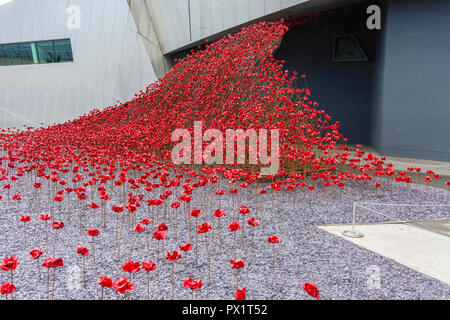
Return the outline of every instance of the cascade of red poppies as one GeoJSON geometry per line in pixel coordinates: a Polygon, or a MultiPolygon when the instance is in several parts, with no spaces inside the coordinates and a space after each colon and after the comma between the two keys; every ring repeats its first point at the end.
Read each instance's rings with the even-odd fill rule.
{"type": "MultiPolygon", "coordinates": [[[[161,79],[140,92],[130,101],[90,112],[72,121],[43,128],[30,128],[10,134],[0,134],[0,180],[6,180],[3,188],[7,194],[7,206],[22,201],[24,197],[13,192],[33,187],[32,209],[44,207],[50,214],[42,214],[39,219],[45,236],[45,259],[42,265],[38,259],[44,252],[37,250],[29,255],[36,259],[40,278],[42,266],[47,268],[47,297],[54,296],[55,268],[63,266],[63,260],[50,257],[48,231],[54,229],[52,256],[56,256],[56,246],[59,234],[64,232],[64,220],[71,224],[71,213],[78,213],[80,235],[90,236],[93,265],[96,261],[95,241],[113,232],[117,245],[117,262],[121,262],[121,247],[125,235],[132,233],[129,260],[121,268],[131,274],[116,281],[102,276],[98,282],[102,289],[100,299],[104,298],[104,288],[112,288],[130,298],[134,285],[132,275],[139,271],[139,263],[133,261],[133,249],[142,249],[140,235],[145,232],[147,251],[155,249],[156,256],[142,264],[142,270],[147,272],[147,298],[150,297],[150,271],[156,271],[157,282],[160,277],[161,253],[167,252],[166,260],[171,261],[171,298],[175,295],[174,262],[182,257],[177,250],[171,254],[165,248],[168,236],[178,242],[179,232],[186,235],[187,245],[177,245],[183,253],[185,269],[189,252],[195,247],[195,266],[199,265],[199,250],[206,250],[208,263],[208,285],[211,281],[211,257],[209,240],[229,247],[230,262],[236,271],[236,299],[245,299],[247,289],[239,287],[239,272],[246,264],[238,255],[250,242],[245,241],[245,228],[251,228],[251,247],[253,252],[255,233],[273,223],[258,206],[271,200],[273,213],[282,191],[289,192],[287,202],[295,208],[296,203],[305,199],[304,192],[310,192],[312,202],[320,199],[327,207],[329,199],[341,199],[347,180],[366,181],[373,184],[375,192],[379,192],[383,182],[392,193],[392,182],[412,183],[412,178],[405,172],[395,172],[385,158],[365,153],[359,144],[355,152],[350,152],[346,139],[339,133],[339,122],[334,123],[312,98],[305,77],[283,70],[284,62],[274,59],[273,54],[289,28],[304,23],[304,19],[287,21],[282,19],[274,22],[261,22],[243,29],[184,57],[161,79]],[[173,144],[171,140],[172,132],[178,128],[188,129],[192,135],[195,121],[201,121],[204,129],[217,129],[224,133],[228,129],[279,129],[281,165],[278,175],[270,176],[271,182],[259,187],[261,164],[243,165],[232,164],[209,166],[203,165],[175,166],[170,159],[173,144]],[[221,219],[225,219],[234,242],[222,241],[221,219]],[[223,186],[225,178],[236,183],[228,190],[230,203],[226,205],[222,200],[228,189],[223,186]],[[243,203],[252,202],[251,189],[255,192],[255,205],[251,210],[243,203]],[[53,269],[53,289],[50,283],[50,269],[53,269]],[[100,227],[97,222],[96,212],[101,212],[100,227]],[[77,208],[70,208],[71,199],[77,203],[77,208]],[[248,188],[255,182],[256,188],[248,188]],[[198,244],[204,239],[205,246],[198,244]]],[[[31,216],[16,216],[18,225],[23,222],[24,246],[27,250],[27,224],[31,224],[31,216]]],[[[272,246],[272,272],[275,268],[276,249],[280,241],[275,235],[267,240],[272,246]]],[[[189,277],[184,286],[196,291],[201,288],[201,281],[189,277]]],[[[85,278],[85,259],[89,253],[88,247],[78,247],[85,278]]],[[[15,289],[13,279],[1,287],[5,295],[14,293],[15,289]]],[[[426,183],[441,177],[427,170],[426,183]]],[[[309,287],[303,287],[311,296],[319,298],[319,293],[309,287]]],[[[421,168],[407,168],[411,175],[415,172],[416,183],[421,168]]],[[[247,148],[247,158],[252,150],[247,148]]]]}

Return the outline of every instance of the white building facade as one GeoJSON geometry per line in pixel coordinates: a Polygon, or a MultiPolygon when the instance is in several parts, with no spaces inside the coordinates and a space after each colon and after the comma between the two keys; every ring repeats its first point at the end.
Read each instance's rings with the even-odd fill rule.
{"type": "Polygon", "coordinates": [[[123,101],[131,99],[133,95],[157,79],[155,72],[149,59],[126,0],[12,0],[0,6],[0,45],[8,44],[34,42],[63,39],[69,39],[74,60],[69,62],[47,63],[41,59],[37,63],[7,65],[0,63],[0,126],[4,129],[13,127],[48,125],[73,119],[96,108],[100,109],[115,104],[118,100],[123,101]]]}

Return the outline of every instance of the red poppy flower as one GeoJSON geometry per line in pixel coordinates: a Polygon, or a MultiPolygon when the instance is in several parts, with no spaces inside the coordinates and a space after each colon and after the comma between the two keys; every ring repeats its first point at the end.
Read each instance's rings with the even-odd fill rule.
{"type": "Polygon", "coordinates": [[[116,294],[118,292],[122,294],[125,294],[127,290],[128,291],[133,290],[135,286],[134,285],[127,277],[124,277],[119,280],[113,282],[112,284],[112,288],[116,290],[116,294]]]}
{"type": "Polygon", "coordinates": [[[57,230],[63,229],[64,227],[64,222],[56,222],[56,221],[52,223],[51,228],[57,230]]]}
{"type": "Polygon", "coordinates": [[[168,229],[168,227],[166,223],[164,222],[162,223],[160,223],[157,227],[158,231],[167,231],[168,229]]]}
{"type": "Polygon", "coordinates": [[[7,295],[11,294],[16,291],[16,287],[10,282],[6,282],[2,284],[0,288],[0,294],[3,295],[7,295]]]}
{"type": "Polygon", "coordinates": [[[36,259],[43,255],[44,253],[43,251],[39,250],[32,250],[31,252],[30,250],[30,255],[31,259],[36,259]]]}
{"type": "Polygon", "coordinates": [[[130,261],[126,261],[122,266],[122,270],[125,272],[136,273],[140,270],[140,264],[139,262],[135,262],[131,260],[130,261]]]}
{"type": "Polygon", "coordinates": [[[88,236],[97,237],[100,235],[100,231],[98,229],[94,228],[93,228],[89,230],[88,230],[87,234],[88,236]]]}
{"type": "Polygon", "coordinates": [[[112,210],[117,213],[123,212],[124,210],[123,206],[118,205],[114,205],[113,207],[112,205],[112,210]]]}
{"type": "Polygon", "coordinates": [[[19,194],[15,194],[12,198],[12,200],[16,201],[24,199],[23,198],[23,196],[19,194]]]}
{"type": "Polygon", "coordinates": [[[280,239],[276,236],[272,236],[268,238],[268,242],[272,244],[276,244],[280,242],[280,239]]]}
{"type": "Polygon", "coordinates": [[[100,208],[100,206],[99,205],[95,203],[92,203],[88,206],[91,208],[95,210],[96,209],[100,208]]]}
{"type": "Polygon", "coordinates": [[[171,207],[174,208],[179,208],[181,206],[180,202],[175,202],[171,204],[171,207]]]}
{"type": "Polygon", "coordinates": [[[43,262],[42,265],[42,266],[48,269],[55,268],[54,262],[55,260],[55,258],[51,257],[46,258],[43,262]]]}
{"type": "Polygon", "coordinates": [[[20,220],[22,222],[30,222],[31,220],[32,219],[28,216],[22,216],[20,220]]]}
{"type": "Polygon", "coordinates": [[[112,280],[108,277],[100,277],[97,283],[97,285],[100,285],[101,287],[108,288],[112,288],[113,282],[112,284],[112,280]]]}
{"type": "Polygon", "coordinates": [[[243,259],[240,258],[236,260],[232,259],[230,260],[231,266],[232,264],[231,268],[236,269],[240,269],[245,267],[245,263],[244,263],[243,259]]]}
{"type": "Polygon", "coordinates": [[[18,262],[18,258],[15,256],[11,256],[13,257],[8,257],[4,258],[1,265],[0,264],[0,269],[1,269],[5,271],[15,270],[17,267],[18,262]]]}
{"type": "Polygon", "coordinates": [[[192,246],[189,242],[187,244],[183,246],[184,245],[179,245],[180,250],[185,251],[191,251],[193,247],[192,246]]]}
{"type": "Polygon", "coordinates": [[[153,233],[153,238],[157,240],[166,240],[167,238],[165,234],[165,232],[156,230],[153,233]]]}
{"type": "Polygon", "coordinates": [[[221,218],[226,216],[225,211],[220,209],[217,209],[214,213],[214,217],[221,218]]]}
{"type": "Polygon", "coordinates": [[[248,221],[248,225],[253,226],[251,227],[256,227],[258,226],[260,222],[259,220],[255,220],[254,216],[253,218],[252,216],[248,221]]]}
{"type": "Polygon", "coordinates": [[[195,280],[190,277],[188,277],[185,281],[184,279],[183,285],[186,289],[187,288],[194,290],[198,290],[198,289],[202,288],[202,281],[201,279],[195,280]]]}
{"type": "Polygon", "coordinates": [[[190,216],[193,217],[197,217],[201,215],[201,210],[199,209],[193,209],[192,211],[191,209],[190,216]]]}
{"type": "Polygon", "coordinates": [[[248,214],[250,213],[250,209],[246,206],[241,206],[240,209],[240,213],[244,215],[248,214]]]}
{"type": "Polygon", "coordinates": [[[141,226],[143,225],[137,224],[134,229],[134,231],[139,232],[137,233],[141,233],[145,231],[145,227],[141,226]]]}
{"type": "Polygon", "coordinates": [[[142,262],[142,267],[141,265],[142,270],[147,271],[145,272],[150,272],[156,270],[156,264],[152,261],[144,261],[146,262],[142,262]]]}
{"type": "Polygon", "coordinates": [[[243,289],[237,289],[235,293],[235,299],[233,300],[245,300],[246,294],[246,288],[241,288],[243,289]]]}
{"type": "Polygon", "coordinates": [[[53,217],[48,214],[43,214],[40,216],[40,220],[43,221],[48,221],[52,219],[52,218],[53,217]]]}
{"type": "Polygon", "coordinates": [[[85,256],[89,255],[89,250],[85,247],[78,247],[77,250],[77,254],[79,254],[85,256]]]}
{"type": "Polygon", "coordinates": [[[179,251],[175,250],[172,254],[168,253],[170,252],[166,250],[167,253],[166,258],[167,260],[174,261],[181,259],[181,255],[179,251]]]}
{"type": "Polygon", "coordinates": [[[61,258],[57,258],[53,260],[53,264],[55,268],[61,267],[64,266],[64,260],[61,258]]]}
{"type": "Polygon", "coordinates": [[[234,232],[238,230],[241,230],[241,227],[239,223],[235,221],[236,222],[231,223],[228,227],[228,229],[232,232],[234,232]]]}
{"type": "Polygon", "coordinates": [[[304,283],[302,287],[310,296],[316,299],[319,299],[320,297],[320,292],[315,284],[311,283],[304,283]]]}
{"type": "Polygon", "coordinates": [[[141,223],[145,225],[150,225],[152,223],[151,219],[147,218],[143,218],[145,219],[141,220],[141,223]]]}
{"type": "Polygon", "coordinates": [[[197,226],[198,230],[197,233],[200,234],[206,233],[212,231],[212,229],[211,225],[207,222],[206,222],[202,224],[197,226]]]}

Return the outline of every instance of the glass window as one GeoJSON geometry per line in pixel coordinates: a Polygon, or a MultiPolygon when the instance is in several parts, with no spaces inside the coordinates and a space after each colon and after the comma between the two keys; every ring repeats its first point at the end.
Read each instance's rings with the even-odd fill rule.
{"type": "Polygon", "coordinates": [[[336,36],[335,40],[335,44],[333,61],[337,62],[356,61],[366,61],[368,60],[364,52],[358,42],[356,38],[352,35],[345,35],[343,36],[336,36]]]}
{"type": "Polygon", "coordinates": [[[73,62],[73,56],[70,39],[61,39],[59,40],[53,40],[33,42],[29,42],[5,44],[0,44],[0,66],[4,66],[28,64],[41,64],[63,62],[73,62]]]}
{"type": "Polygon", "coordinates": [[[58,62],[66,62],[73,61],[73,58],[71,44],[69,39],[65,39],[63,40],[56,40],[54,41],[55,51],[55,61],[58,62]]]}
{"type": "Polygon", "coordinates": [[[36,44],[33,42],[29,43],[21,43],[20,46],[20,56],[22,60],[22,64],[35,64],[39,63],[36,47],[36,44]]]}
{"type": "Polygon", "coordinates": [[[53,41],[39,41],[41,42],[36,42],[36,46],[39,60],[39,63],[51,63],[55,62],[55,53],[54,48],[53,41]]]}
{"type": "Polygon", "coordinates": [[[19,55],[19,44],[6,44],[4,45],[3,46],[3,55],[4,63],[1,65],[8,65],[6,66],[13,65],[18,65],[22,64],[21,59],[19,55]]]}
{"type": "Polygon", "coordinates": [[[6,59],[5,54],[6,56],[4,49],[3,50],[3,45],[0,45],[0,66],[2,66],[6,65],[6,59]]]}

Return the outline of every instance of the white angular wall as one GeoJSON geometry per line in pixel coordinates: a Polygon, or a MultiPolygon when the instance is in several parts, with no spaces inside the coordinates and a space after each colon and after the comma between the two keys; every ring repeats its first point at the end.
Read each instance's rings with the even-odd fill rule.
{"type": "Polygon", "coordinates": [[[157,79],[132,15],[126,0],[14,0],[0,7],[0,43],[21,42],[70,38],[73,50],[74,62],[49,64],[17,66],[0,66],[0,128],[6,128],[16,125],[33,125],[58,123],[75,118],[95,108],[101,108],[115,104],[117,100],[124,101],[130,99],[136,93],[157,79]],[[66,22],[69,16],[65,9],[70,5],[78,5],[81,10],[81,29],[68,30],[66,22]]]}
{"type": "MultiPolygon", "coordinates": [[[[131,0],[131,2],[146,2],[146,6],[150,12],[163,54],[167,54],[192,43],[256,19],[296,6],[300,4],[309,2],[309,0],[131,0]]],[[[330,1],[320,0],[315,2],[319,3],[336,1],[334,0],[330,1]]]]}

